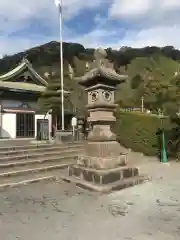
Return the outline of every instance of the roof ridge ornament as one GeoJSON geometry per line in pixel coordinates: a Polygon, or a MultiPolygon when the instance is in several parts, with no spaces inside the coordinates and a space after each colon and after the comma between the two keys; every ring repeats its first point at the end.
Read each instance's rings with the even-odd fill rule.
{"type": "Polygon", "coordinates": [[[31,67],[32,67],[32,65],[30,61],[29,61],[27,57],[28,57],[27,53],[26,55],[24,55],[21,62],[26,64],[31,67]]]}
{"type": "Polygon", "coordinates": [[[28,60],[27,59],[27,55],[24,55],[22,59],[22,61],[27,62],[28,60]]]}

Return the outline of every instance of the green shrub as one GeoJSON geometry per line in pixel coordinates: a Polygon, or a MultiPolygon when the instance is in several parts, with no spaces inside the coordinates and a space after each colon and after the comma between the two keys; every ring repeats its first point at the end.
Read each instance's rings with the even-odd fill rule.
{"type": "Polygon", "coordinates": [[[117,133],[117,138],[120,143],[127,148],[130,148],[135,151],[144,153],[145,155],[149,155],[151,156],[156,155],[159,153],[160,147],[160,142],[159,140],[162,127],[167,131],[167,130],[172,128],[170,121],[167,117],[162,119],[158,116],[156,115],[137,112],[128,112],[118,111],[116,115],[117,119],[115,129],[116,135],[117,133]]]}

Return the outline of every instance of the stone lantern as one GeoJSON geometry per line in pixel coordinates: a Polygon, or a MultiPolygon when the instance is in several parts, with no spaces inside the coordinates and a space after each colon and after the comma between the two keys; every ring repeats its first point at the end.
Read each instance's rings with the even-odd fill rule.
{"type": "Polygon", "coordinates": [[[147,178],[140,176],[137,168],[127,166],[127,154],[122,151],[123,148],[120,145],[116,140],[116,135],[111,130],[111,126],[116,120],[114,112],[117,107],[115,103],[115,91],[118,85],[125,81],[128,77],[125,75],[121,75],[117,74],[113,67],[113,64],[106,59],[107,55],[106,51],[103,49],[97,49],[94,54],[95,58],[94,62],[85,70],[87,70],[84,76],[73,79],[77,80],[80,85],[84,87],[87,92],[88,98],[87,110],[89,114],[88,121],[92,127],[90,131],[86,142],[85,143],[85,150],[83,156],[79,156],[75,165],[69,167],[69,175],[65,180],[75,182],[80,186],[93,190],[105,192],[129,186],[142,182],[147,178]]]}

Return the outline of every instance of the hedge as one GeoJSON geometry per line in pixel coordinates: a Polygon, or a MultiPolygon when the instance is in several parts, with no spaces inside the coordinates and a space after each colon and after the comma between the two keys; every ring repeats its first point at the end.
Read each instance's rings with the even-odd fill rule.
{"type": "MultiPolygon", "coordinates": [[[[170,132],[171,128],[172,130],[172,125],[170,119],[167,117],[163,118],[163,119],[156,115],[146,113],[134,112],[128,112],[118,111],[116,114],[117,119],[115,127],[115,131],[117,135],[117,139],[121,144],[127,148],[130,148],[135,151],[144,153],[146,155],[153,156],[159,154],[160,148],[160,134],[159,134],[162,128],[162,126],[165,130],[165,132],[170,132]]],[[[167,138],[166,140],[166,144],[168,142],[167,138]]],[[[167,135],[166,133],[165,136],[167,135]]]]}

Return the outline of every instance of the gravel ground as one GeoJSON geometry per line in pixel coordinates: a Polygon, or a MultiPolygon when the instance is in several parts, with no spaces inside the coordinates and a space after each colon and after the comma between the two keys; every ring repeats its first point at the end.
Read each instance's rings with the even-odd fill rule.
{"type": "Polygon", "coordinates": [[[43,182],[22,187],[15,189],[9,189],[0,193],[0,239],[5,240],[13,240],[17,239],[26,240],[59,240],[88,240],[93,239],[102,240],[121,240],[125,239],[134,240],[180,240],[180,176],[179,171],[180,167],[180,163],[164,164],[158,163],[156,159],[140,156],[140,154],[130,153],[130,163],[134,158],[140,167],[141,172],[149,174],[154,179],[150,182],[107,195],[102,195],[81,190],[70,184],[59,182],[43,182]]]}

